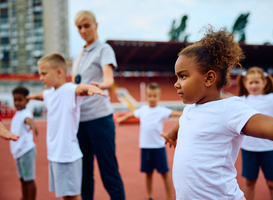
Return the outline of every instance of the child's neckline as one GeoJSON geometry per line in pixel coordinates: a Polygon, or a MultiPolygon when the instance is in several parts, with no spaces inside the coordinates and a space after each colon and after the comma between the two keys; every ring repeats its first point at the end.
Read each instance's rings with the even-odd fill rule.
{"type": "MultiPolygon", "coordinates": [[[[211,104],[222,102],[223,100],[230,99],[228,98],[222,98],[220,99],[211,101],[200,104],[195,104],[197,103],[193,104],[197,107],[200,107],[211,104]]],[[[232,98],[231,96],[230,98],[232,98]]]]}

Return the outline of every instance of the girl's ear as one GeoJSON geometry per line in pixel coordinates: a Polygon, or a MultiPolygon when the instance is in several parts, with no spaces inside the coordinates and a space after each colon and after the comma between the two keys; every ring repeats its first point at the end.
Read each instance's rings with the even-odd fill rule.
{"type": "Polygon", "coordinates": [[[216,83],[217,75],[215,71],[214,70],[210,70],[206,73],[205,78],[205,85],[206,87],[210,87],[212,85],[216,83]]]}

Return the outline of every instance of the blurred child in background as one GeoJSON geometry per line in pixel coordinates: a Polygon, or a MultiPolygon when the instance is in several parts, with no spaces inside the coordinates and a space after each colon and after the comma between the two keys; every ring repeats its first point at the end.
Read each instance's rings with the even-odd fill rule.
{"type": "Polygon", "coordinates": [[[146,93],[146,98],[149,105],[144,105],[139,108],[133,112],[129,112],[129,113],[117,119],[117,124],[118,124],[129,118],[134,116],[140,119],[140,125],[139,146],[141,149],[141,172],[146,173],[146,177],[147,199],[152,200],[152,180],[153,170],[156,169],[162,175],[164,182],[166,190],[168,200],[172,199],[171,198],[171,190],[172,186],[167,161],[164,138],[161,137],[160,134],[163,130],[164,120],[174,116],[180,117],[182,113],[181,111],[174,111],[166,107],[158,106],[158,102],[160,99],[161,90],[158,84],[152,83],[147,86],[146,93]]]}
{"type": "Polygon", "coordinates": [[[22,188],[22,192],[23,200],[34,200],[36,197],[35,173],[35,163],[36,151],[35,144],[33,141],[33,133],[38,134],[36,126],[33,120],[33,113],[26,108],[26,106],[29,101],[27,97],[29,93],[28,89],[21,87],[16,87],[12,92],[14,101],[14,105],[17,111],[12,119],[11,124],[11,129],[10,127],[11,132],[16,134],[21,137],[16,141],[10,141],[10,146],[11,152],[15,160],[19,178],[21,182],[22,188]]]}
{"type": "Polygon", "coordinates": [[[82,153],[79,146],[78,140],[76,135],[78,130],[80,114],[80,107],[83,97],[80,96],[97,94],[104,95],[103,91],[98,87],[85,84],[76,85],[76,84],[66,82],[66,63],[64,58],[59,53],[55,53],[42,57],[38,62],[38,67],[40,78],[46,89],[40,93],[29,95],[27,99],[44,100],[47,111],[47,155],[49,162],[49,179],[50,191],[55,191],[56,197],[62,197],[66,200],[81,200],[82,166],[82,153]]]}
{"type": "MultiPolygon", "coordinates": [[[[254,200],[255,186],[258,176],[260,168],[261,168],[264,174],[265,179],[270,191],[271,199],[273,200],[273,141],[266,139],[262,139],[249,136],[245,136],[244,140],[241,147],[242,151],[242,176],[246,178],[244,193],[247,200],[254,200]]],[[[244,102],[256,110],[266,115],[273,117],[273,81],[271,75],[267,74],[261,68],[257,67],[251,67],[245,72],[240,75],[238,75],[237,80],[239,88],[239,95],[244,102]]]]}
{"type": "Polygon", "coordinates": [[[200,199],[235,200],[245,199],[243,192],[240,189],[236,179],[237,172],[234,166],[244,137],[242,133],[250,136],[266,138],[273,140],[273,118],[269,116],[261,114],[246,104],[238,97],[232,97],[225,99],[221,99],[220,93],[222,88],[228,84],[231,70],[240,64],[240,60],[244,57],[243,52],[238,43],[234,41],[234,35],[223,29],[216,32],[210,27],[203,38],[193,44],[188,46],[181,51],[175,64],[175,73],[177,77],[177,81],[174,85],[183,102],[187,104],[179,121],[169,133],[160,134],[165,138],[167,143],[174,145],[177,139],[173,165],[173,179],[177,200],[200,199]]]}

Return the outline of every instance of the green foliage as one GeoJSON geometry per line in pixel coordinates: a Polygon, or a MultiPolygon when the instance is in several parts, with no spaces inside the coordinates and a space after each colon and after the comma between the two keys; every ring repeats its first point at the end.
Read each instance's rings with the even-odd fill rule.
{"type": "Polygon", "coordinates": [[[181,19],[180,25],[176,28],[175,25],[176,20],[173,20],[172,24],[171,29],[169,32],[170,40],[173,41],[181,41],[181,38],[183,38],[182,41],[186,41],[189,36],[185,34],[186,24],[186,20],[187,22],[188,16],[186,15],[184,15],[181,19]]]}
{"type": "Polygon", "coordinates": [[[241,14],[237,19],[234,24],[232,29],[232,33],[239,35],[239,42],[240,42],[244,43],[246,39],[245,30],[246,27],[248,22],[248,18],[250,14],[251,13],[247,13],[245,14],[241,14]]]}

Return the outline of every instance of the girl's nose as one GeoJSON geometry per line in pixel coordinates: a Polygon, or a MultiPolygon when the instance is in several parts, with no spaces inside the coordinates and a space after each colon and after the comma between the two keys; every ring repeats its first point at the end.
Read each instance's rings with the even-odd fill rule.
{"type": "Polygon", "coordinates": [[[178,80],[174,85],[175,88],[179,88],[179,85],[178,80]]]}

